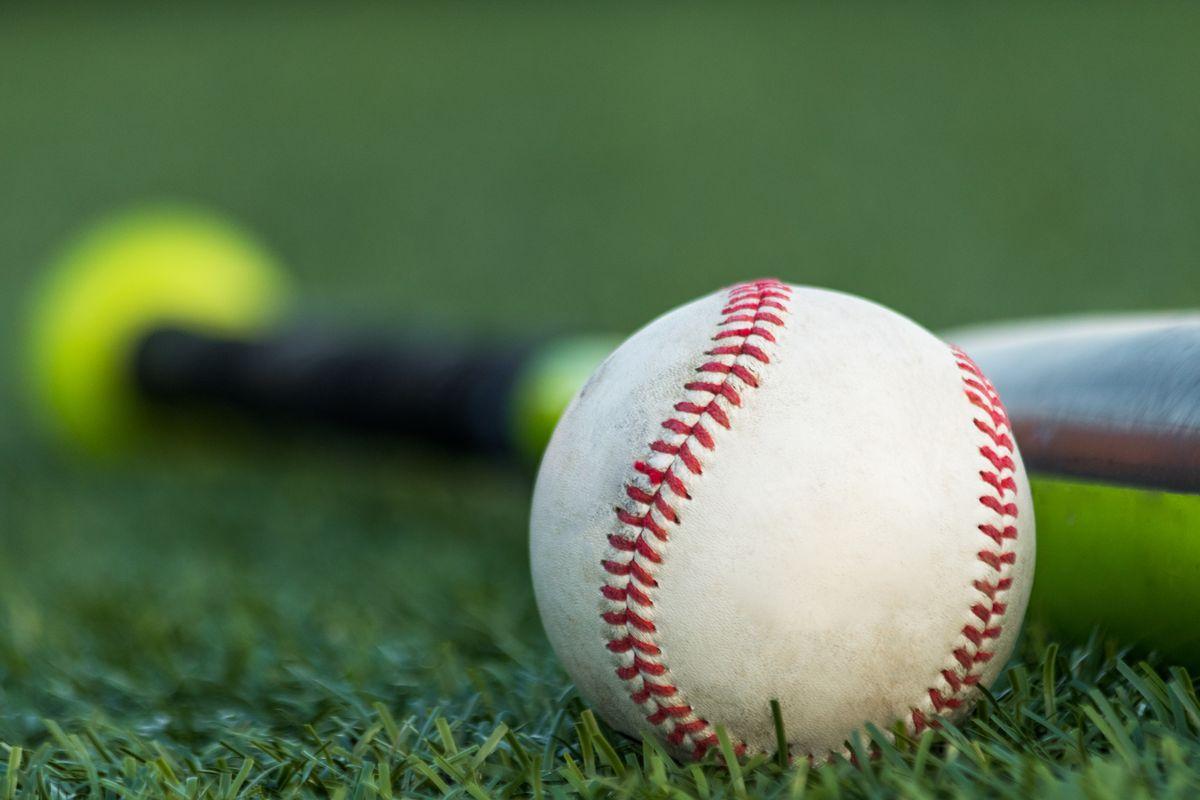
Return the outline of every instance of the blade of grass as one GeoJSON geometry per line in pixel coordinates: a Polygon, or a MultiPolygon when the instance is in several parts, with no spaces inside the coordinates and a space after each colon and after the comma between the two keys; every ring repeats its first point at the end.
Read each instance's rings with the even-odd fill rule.
{"type": "Polygon", "coordinates": [[[17,790],[20,771],[23,755],[23,751],[21,747],[13,746],[8,755],[5,779],[4,800],[13,800],[17,790]]]}
{"type": "Polygon", "coordinates": [[[744,777],[734,748],[726,730],[723,726],[717,726],[716,729],[720,750],[731,779],[731,785],[734,796],[740,799],[747,797],[744,777]]]}
{"type": "Polygon", "coordinates": [[[777,764],[782,769],[786,769],[789,764],[789,747],[780,702],[776,699],[772,699],[770,703],[777,750],[776,755],[777,764]]]}
{"type": "Polygon", "coordinates": [[[626,766],[619,757],[616,750],[599,729],[598,723],[592,711],[589,709],[582,712],[581,717],[591,736],[593,744],[604,763],[619,777],[624,777],[627,771],[626,766]]]}

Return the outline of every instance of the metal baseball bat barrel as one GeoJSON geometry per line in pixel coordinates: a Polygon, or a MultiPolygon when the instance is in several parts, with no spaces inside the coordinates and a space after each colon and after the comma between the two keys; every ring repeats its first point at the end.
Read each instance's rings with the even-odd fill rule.
{"type": "Polygon", "coordinates": [[[1114,315],[1063,322],[1014,324],[960,337],[997,386],[1007,406],[1027,465],[1033,471],[1122,485],[1200,494],[1200,315],[1190,313],[1146,315],[1114,315]]]}
{"type": "Polygon", "coordinates": [[[182,410],[208,407],[236,411],[271,425],[294,425],[422,441],[439,446],[488,455],[509,454],[517,449],[512,423],[517,383],[537,349],[533,344],[455,343],[416,337],[368,335],[341,337],[316,330],[292,329],[252,340],[179,328],[165,327],[150,331],[138,343],[132,359],[132,377],[140,398],[156,407],[182,410]]]}

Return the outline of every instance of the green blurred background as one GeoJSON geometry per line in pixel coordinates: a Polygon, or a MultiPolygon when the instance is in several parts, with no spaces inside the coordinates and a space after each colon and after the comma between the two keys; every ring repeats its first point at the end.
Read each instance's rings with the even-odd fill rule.
{"type": "Polygon", "coordinates": [[[1024,315],[1200,305],[1200,5],[915,5],[720,7],[716,5],[417,5],[100,5],[53,9],[6,4],[0,14],[0,540],[0,739],[34,744],[48,736],[43,718],[156,742],[202,759],[241,738],[340,724],[379,699],[401,715],[436,706],[466,721],[507,714],[537,727],[567,686],[542,640],[525,572],[526,474],[422,453],[382,451],[316,437],[215,447],[168,460],[145,455],[97,464],[49,446],[27,420],[20,387],[21,312],[32,283],[67,235],[98,215],[150,199],[188,199],[231,214],[258,232],[293,268],[306,311],[335,320],[518,332],[571,329],[628,330],[677,303],[743,277],[768,275],[865,294],[934,328],[1024,315]]]}

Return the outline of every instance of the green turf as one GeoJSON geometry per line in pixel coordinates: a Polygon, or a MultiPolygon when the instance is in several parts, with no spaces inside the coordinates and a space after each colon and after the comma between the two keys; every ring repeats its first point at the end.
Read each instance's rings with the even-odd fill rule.
{"type": "Polygon", "coordinates": [[[525,571],[526,475],[424,454],[385,452],[322,440],[241,441],[99,465],[47,448],[20,410],[15,364],[21,298],[58,239],[92,215],[156,195],[202,201],[237,214],[285,254],[314,312],[401,325],[475,325],[508,331],[585,327],[627,331],[670,305],[738,278],[767,273],[867,294],[937,327],[1022,314],[1200,304],[1194,261],[1200,249],[1200,7],[1168,4],[1127,7],[1077,3],[1004,11],[991,6],[758,7],[751,13],[692,6],[355,6],[334,18],[326,5],[188,8],[125,4],[58,10],[7,3],[0,15],[0,557],[0,796],[372,796],[565,794],[717,797],[810,791],[816,796],[1193,796],[1200,787],[1200,713],[1189,679],[1157,660],[1154,673],[1117,666],[1105,644],[1052,651],[1032,636],[991,702],[959,731],[805,775],[765,764],[685,766],[589,724],[540,634],[525,571]]]}

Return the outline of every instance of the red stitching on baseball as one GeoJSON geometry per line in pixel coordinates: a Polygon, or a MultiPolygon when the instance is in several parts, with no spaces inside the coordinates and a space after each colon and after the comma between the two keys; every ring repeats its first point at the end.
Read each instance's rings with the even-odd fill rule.
{"type": "Polygon", "coordinates": [[[770,359],[764,351],[753,345],[744,343],[741,345],[724,345],[716,347],[706,352],[706,355],[730,355],[737,356],[746,355],[764,364],[769,363],[770,359]]]}
{"type": "MultiPolygon", "coordinates": [[[[978,449],[978,453],[992,469],[981,469],[978,474],[985,491],[977,501],[996,515],[995,521],[979,524],[976,529],[987,538],[990,546],[978,552],[977,558],[1000,575],[993,580],[976,580],[972,585],[984,599],[971,605],[969,611],[979,624],[966,624],[961,631],[964,642],[951,653],[960,668],[943,670],[940,674],[950,692],[934,686],[928,690],[930,701],[936,713],[959,708],[965,700],[965,695],[981,682],[980,670],[995,656],[990,644],[1001,636],[1003,619],[1009,604],[998,597],[1011,589],[1013,581],[1009,573],[1016,560],[1016,551],[1010,548],[1018,538],[1014,452],[1010,420],[994,388],[973,360],[960,349],[951,347],[952,353],[961,372],[967,402],[987,418],[973,418],[973,425],[988,438],[978,449]]],[[[937,723],[918,708],[911,709],[911,728],[917,734],[937,723]]]]}
{"type": "Polygon", "coordinates": [[[980,503],[998,513],[1007,516],[1014,517],[1018,514],[1014,503],[1005,503],[1002,498],[989,495],[979,497],[980,503]]]}
{"type": "MultiPolygon", "coordinates": [[[[647,722],[661,729],[670,744],[689,747],[697,759],[718,742],[714,729],[684,701],[679,690],[671,681],[667,665],[660,660],[661,650],[654,642],[653,600],[649,591],[659,586],[653,576],[664,555],[658,548],[668,540],[666,525],[680,523],[679,502],[692,499],[685,479],[703,474],[702,463],[693,451],[694,443],[707,452],[715,449],[716,441],[707,423],[729,430],[732,425],[731,410],[741,406],[746,391],[759,387],[758,367],[772,361],[765,349],[748,341],[752,338],[769,343],[777,342],[775,334],[768,326],[783,327],[792,288],[771,279],[743,283],[729,290],[712,338],[717,344],[703,354],[707,359],[695,370],[714,377],[686,382],[682,388],[692,394],[672,407],[687,420],[669,416],[660,426],[672,435],[649,443],[649,455],[633,464],[634,478],[645,483],[627,482],[624,493],[633,506],[614,509],[622,531],[608,535],[611,551],[601,565],[609,577],[600,590],[607,606],[601,617],[611,627],[606,634],[606,648],[617,656],[616,676],[626,684],[632,702],[642,707],[647,722]]],[[[739,756],[745,752],[745,744],[738,743],[734,749],[739,756]]]]}
{"type": "Polygon", "coordinates": [[[986,447],[981,448],[980,453],[998,470],[1012,470],[1016,467],[1010,455],[998,455],[990,447],[986,447]]]}
{"type": "Polygon", "coordinates": [[[1010,435],[1000,429],[1008,426],[1006,421],[994,427],[983,420],[975,419],[974,422],[975,427],[986,434],[997,447],[1011,452],[1013,449],[1013,443],[1010,435]]]}
{"type": "Polygon", "coordinates": [[[619,536],[614,534],[610,534],[608,540],[611,546],[618,550],[625,551],[633,551],[637,548],[635,541],[623,536],[619,536]]]}
{"type": "Polygon", "coordinates": [[[726,382],[717,383],[702,381],[695,381],[685,384],[684,388],[690,391],[707,392],[705,393],[724,396],[733,406],[740,406],[741,401],[740,396],[736,390],[726,382]]]}
{"type": "MultiPolygon", "coordinates": [[[[743,340],[752,336],[758,337],[770,342],[774,343],[776,340],[773,333],[766,329],[756,326],[748,328],[742,328],[719,331],[713,338],[713,340],[722,340],[730,338],[738,338],[743,340]]],[[[730,320],[726,320],[723,324],[730,320]]]]}
{"type": "Polygon", "coordinates": [[[763,295],[759,295],[759,299],[749,303],[739,302],[729,305],[722,309],[722,314],[731,314],[740,311],[762,309],[769,308],[786,312],[788,309],[780,303],[763,295]]]}

